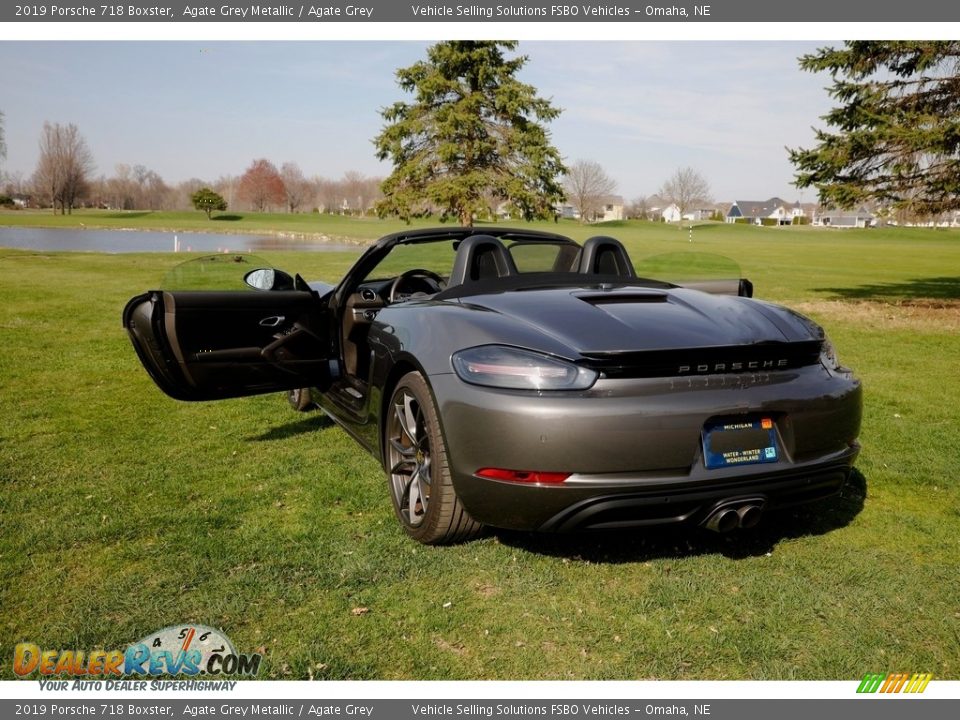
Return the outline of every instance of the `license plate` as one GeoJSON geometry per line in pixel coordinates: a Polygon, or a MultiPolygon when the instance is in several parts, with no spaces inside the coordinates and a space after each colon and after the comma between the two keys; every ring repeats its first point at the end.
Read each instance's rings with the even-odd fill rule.
{"type": "Polygon", "coordinates": [[[705,427],[702,438],[705,464],[708,469],[713,469],[750,464],[778,462],[779,456],[775,425],[771,418],[757,418],[710,424],[705,427]]]}

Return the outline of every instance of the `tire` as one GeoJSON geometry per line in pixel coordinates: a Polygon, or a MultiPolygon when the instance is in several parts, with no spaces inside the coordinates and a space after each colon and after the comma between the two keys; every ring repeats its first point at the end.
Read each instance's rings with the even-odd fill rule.
{"type": "Polygon", "coordinates": [[[308,388],[300,388],[287,391],[287,401],[293,409],[302,412],[306,412],[314,408],[314,403],[312,397],[312,391],[308,388]]]}
{"type": "Polygon", "coordinates": [[[385,469],[395,514],[408,535],[423,544],[447,544],[469,540],[479,535],[483,526],[472,518],[463,507],[453,487],[439,416],[431,391],[424,377],[418,372],[410,372],[400,379],[387,406],[384,425],[385,469]]]}

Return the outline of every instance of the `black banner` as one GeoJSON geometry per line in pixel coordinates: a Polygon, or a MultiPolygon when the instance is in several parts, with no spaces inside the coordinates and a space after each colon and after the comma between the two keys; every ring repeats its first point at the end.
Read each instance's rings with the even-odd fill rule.
{"type": "Polygon", "coordinates": [[[284,718],[342,718],[348,720],[404,720],[443,719],[482,720],[488,718],[503,720],[576,720],[603,718],[701,717],[711,720],[807,720],[819,717],[869,718],[873,720],[899,720],[908,715],[913,720],[939,720],[956,715],[960,701],[907,699],[795,700],[752,699],[692,700],[495,700],[487,699],[465,700],[342,700],[228,700],[210,696],[196,699],[117,699],[0,701],[0,717],[28,717],[44,720],[50,718],[83,717],[101,720],[136,717],[235,719],[266,716],[284,718]]]}
{"type": "Polygon", "coordinates": [[[16,3],[0,7],[0,22],[283,22],[312,23],[349,22],[565,22],[637,23],[652,22],[723,22],[727,23],[792,22],[952,22],[960,20],[960,3],[946,3],[941,0],[914,0],[910,3],[876,0],[868,4],[830,0],[806,0],[802,3],[778,3],[767,0],[701,0],[675,3],[631,1],[627,2],[569,3],[535,0],[454,2],[377,0],[342,1],[324,0],[314,3],[253,3],[240,0],[205,2],[138,0],[106,4],[88,0],[59,0],[55,2],[16,3]]]}

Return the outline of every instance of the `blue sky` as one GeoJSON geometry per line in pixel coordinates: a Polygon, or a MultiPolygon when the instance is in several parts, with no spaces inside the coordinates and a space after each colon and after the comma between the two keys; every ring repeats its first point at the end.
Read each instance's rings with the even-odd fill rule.
{"type": "MultiPolygon", "coordinates": [[[[383,124],[378,110],[404,96],[395,84],[394,70],[422,58],[428,43],[371,41],[183,42],[5,42],[0,42],[0,64],[5,74],[0,90],[0,111],[4,111],[8,156],[3,169],[31,174],[35,166],[42,122],[76,123],[94,154],[98,174],[112,175],[117,163],[146,165],[172,183],[192,177],[212,180],[223,174],[240,174],[253,158],[297,162],[306,174],[335,178],[352,169],[368,175],[386,175],[390,167],[375,160],[371,141],[383,124]]],[[[521,76],[565,111],[550,125],[553,141],[565,158],[600,161],[626,199],[652,194],[678,167],[693,166],[709,180],[715,200],[762,199],[775,195],[812,202],[815,193],[795,190],[785,147],[810,145],[818,118],[829,109],[828,78],[798,71],[796,57],[826,43],[740,41],[603,42],[523,41],[519,50],[531,58],[521,76]]]]}

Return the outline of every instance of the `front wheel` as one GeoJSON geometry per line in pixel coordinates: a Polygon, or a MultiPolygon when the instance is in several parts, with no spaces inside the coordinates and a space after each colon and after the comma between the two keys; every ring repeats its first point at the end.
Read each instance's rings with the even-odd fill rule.
{"type": "Polygon", "coordinates": [[[473,519],[462,506],[452,484],[445,445],[440,426],[439,415],[427,382],[419,372],[410,372],[401,378],[394,391],[388,406],[385,427],[386,471],[395,513],[408,535],[425,544],[443,544],[468,540],[478,535],[483,526],[473,519]]]}
{"type": "Polygon", "coordinates": [[[298,389],[292,389],[287,392],[287,400],[291,407],[296,410],[302,412],[306,412],[314,408],[314,404],[310,388],[300,388],[298,389]]]}

